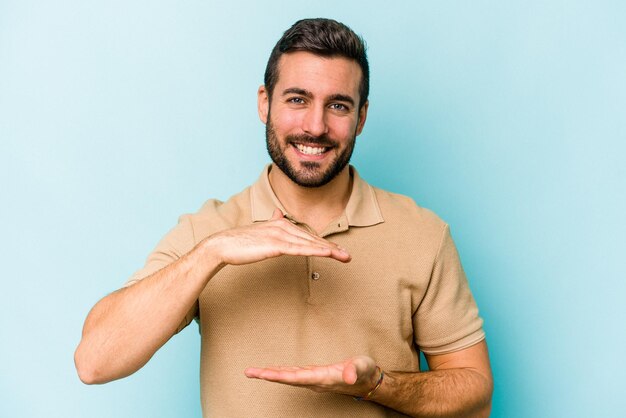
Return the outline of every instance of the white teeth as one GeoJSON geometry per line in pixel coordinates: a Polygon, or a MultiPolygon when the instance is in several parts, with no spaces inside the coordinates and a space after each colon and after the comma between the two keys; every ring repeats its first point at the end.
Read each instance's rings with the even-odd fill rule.
{"type": "Polygon", "coordinates": [[[297,149],[302,153],[304,154],[311,155],[321,155],[325,150],[325,148],[305,146],[301,144],[296,144],[297,149]]]}

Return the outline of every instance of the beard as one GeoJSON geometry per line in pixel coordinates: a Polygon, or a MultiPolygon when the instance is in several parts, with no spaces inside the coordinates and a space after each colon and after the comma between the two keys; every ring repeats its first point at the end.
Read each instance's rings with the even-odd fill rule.
{"type": "Polygon", "coordinates": [[[300,186],[310,188],[320,187],[325,185],[335,178],[346,166],[349,162],[355,146],[356,132],[347,144],[346,148],[339,153],[336,152],[337,146],[337,142],[325,135],[315,137],[307,134],[293,135],[286,135],[284,148],[281,148],[281,144],[276,134],[272,124],[270,115],[268,112],[268,120],[266,124],[266,144],[268,152],[272,160],[280,170],[284,173],[295,183],[300,186]],[[322,170],[321,166],[318,162],[312,161],[302,161],[298,163],[300,167],[295,167],[287,158],[285,154],[287,147],[291,147],[295,143],[304,143],[317,145],[332,148],[325,152],[335,152],[335,158],[326,170],[322,170]]]}

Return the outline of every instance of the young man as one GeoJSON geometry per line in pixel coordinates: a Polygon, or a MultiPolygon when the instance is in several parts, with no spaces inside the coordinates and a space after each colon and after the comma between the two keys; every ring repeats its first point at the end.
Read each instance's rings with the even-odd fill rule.
{"type": "Polygon", "coordinates": [[[202,405],[205,416],[259,417],[294,416],[489,416],[492,380],[482,324],[446,224],[432,213],[415,205],[409,198],[379,190],[365,183],[348,163],[368,113],[369,70],[363,41],[343,24],[323,18],[298,21],[282,37],[273,50],[258,95],[259,116],[266,125],[267,148],[273,161],[256,183],[224,203],[211,199],[196,214],[183,216],[125,287],[100,300],[88,315],[75,357],[79,376],[86,383],[102,383],[127,376],[140,369],[168,339],[197,317],[202,339],[201,372],[202,405]],[[425,353],[431,371],[419,372],[419,349],[425,353]]]}

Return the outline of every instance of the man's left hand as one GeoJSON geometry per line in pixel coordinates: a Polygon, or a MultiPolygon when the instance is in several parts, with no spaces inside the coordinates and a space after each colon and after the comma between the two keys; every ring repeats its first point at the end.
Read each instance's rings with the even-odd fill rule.
{"type": "Polygon", "coordinates": [[[307,388],[317,392],[331,392],[355,396],[364,396],[375,387],[380,373],[374,360],[366,356],[357,356],[335,364],[319,366],[284,366],[246,369],[244,373],[248,377],[295,386],[307,388]]]}

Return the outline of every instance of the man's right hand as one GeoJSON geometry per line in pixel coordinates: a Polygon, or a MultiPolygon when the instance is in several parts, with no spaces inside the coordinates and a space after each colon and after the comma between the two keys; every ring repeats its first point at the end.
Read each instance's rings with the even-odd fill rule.
{"type": "Polygon", "coordinates": [[[342,262],[349,262],[351,257],[346,251],[333,243],[310,233],[297,226],[285,218],[279,208],[275,210],[272,217],[269,221],[258,224],[222,231],[207,238],[204,243],[208,248],[209,253],[216,254],[223,264],[239,265],[248,264],[283,255],[330,257],[342,262]]]}
{"type": "Polygon", "coordinates": [[[248,264],[283,255],[330,257],[343,262],[350,262],[351,256],[335,244],[314,235],[298,227],[285,218],[280,210],[276,209],[271,219],[266,222],[219,232],[203,240],[192,250],[167,266],[137,283],[106,296],[93,307],[85,322],[82,339],[75,353],[75,361],[80,378],[86,383],[102,383],[132,374],[144,365],[152,356],[176,331],[185,317],[197,302],[199,296],[208,282],[223,266],[248,264]]]}

